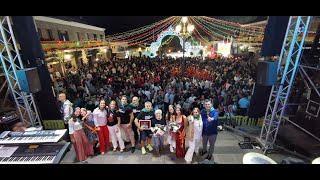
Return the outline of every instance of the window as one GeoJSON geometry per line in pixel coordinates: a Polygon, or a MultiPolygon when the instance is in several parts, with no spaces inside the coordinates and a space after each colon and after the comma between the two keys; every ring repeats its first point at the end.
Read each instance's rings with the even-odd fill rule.
{"type": "Polygon", "coordinates": [[[41,41],[51,41],[55,39],[53,38],[51,29],[46,29],[38,28],[38,30],[39,36],[41,41]]]}
{"type": "Polygon", "coordinates": [[[79,32],[75,32],[75,39],[74,37],[75,41],[80,41],[80,33],[79,32]]]}
{"type": "Polygon", "coordinates": [[[97,40],[97,34],[93,34],[93,37],[96,42],[97,40]]]}
{"type": "Polygon", "coordinates": [[[86,40],[89,41],[90,39],[89,33],[86,33],[86,40]]]}
{"type": "Polygon", "coordinates": [[[38,30],[38,34],[41,41],[43,40],[43,37],[41,32],[42,32],[40,28],[36,29],[38,30]]]}
{"type": "Polygon", "coordinates": [[[69,41],[68,32],[67,31],[59,30],[58,29],[59,40],[62,41],[69,41]]]}
{"type": "Polygon", "coordinates": [[[52,31],[51,29],[47,29],[48,37],[49,35],[49,40],[51,41],[55,40],[53,36],[52,31]]]}
{"type": "Polygon", "coordinates": [[[104,35],[100,34],[100,40],[103,41],[104,39],[103,40],[103,36],[104,35]]]}

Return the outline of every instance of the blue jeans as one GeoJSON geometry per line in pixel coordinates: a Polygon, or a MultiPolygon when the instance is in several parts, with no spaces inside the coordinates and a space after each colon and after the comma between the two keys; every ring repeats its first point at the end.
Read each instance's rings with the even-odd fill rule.
{"type": "Polygon", "coordinates": [[[160,147],[163,146],[163,136],[156,136],[158,137],[153,137],[155,150],[158,152],[159,152],[160,147]]]}
{"type": "Polygon", "coordinates": [[[152,133],[151,130],[144,130],[140,132],[140,140],[142,141],[146,141],[147,138],[151,138],[152,137],[152,133]]]}

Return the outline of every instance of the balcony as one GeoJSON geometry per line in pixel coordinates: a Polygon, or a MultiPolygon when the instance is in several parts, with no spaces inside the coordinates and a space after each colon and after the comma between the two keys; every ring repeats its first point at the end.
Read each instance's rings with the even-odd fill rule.
{"type": "Polygon", "coordinates": [[[97,47],[108,46],[108,42],[96,41],[41,41],[41,43],[42,47],[45,52],[49,51],[64,50],[69,50],[87,48],[93,48],[97,47]]]}

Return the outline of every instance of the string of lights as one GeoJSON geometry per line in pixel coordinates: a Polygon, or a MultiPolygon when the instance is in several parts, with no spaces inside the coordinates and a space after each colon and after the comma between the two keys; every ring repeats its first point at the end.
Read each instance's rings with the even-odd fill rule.
{"type": "Polygon", "coordinates": [[[133,36],[137,34],[141,33],[153,28],[171,20],[178,17],[172,16],[170,17],[165,19],[154,23],[150,25],[148,25],[131,30],[124,32],[110,35],[106,36],[105,40],[121,39],[133,36]]]}

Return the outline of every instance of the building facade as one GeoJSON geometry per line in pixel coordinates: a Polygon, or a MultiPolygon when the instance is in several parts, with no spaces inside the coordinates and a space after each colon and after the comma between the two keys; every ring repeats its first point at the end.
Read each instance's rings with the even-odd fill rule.
{"type": "Polygon", "coordinates": [[[103,28],[93,26],[76,22],[57,19],[49,17],[41,16],[33,16],[35,21],[39,36],[41,41],[103,41],[105,37],[105,29],[103,28]]]}

